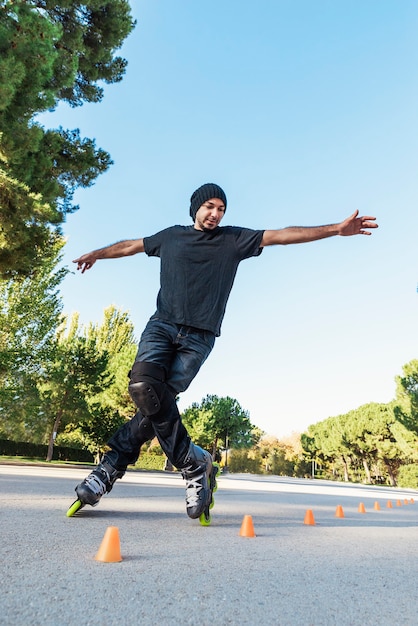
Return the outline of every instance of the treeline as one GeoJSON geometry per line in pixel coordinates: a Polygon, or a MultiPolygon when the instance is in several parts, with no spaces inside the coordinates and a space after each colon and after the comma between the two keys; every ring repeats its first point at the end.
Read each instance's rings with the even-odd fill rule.
{"type": "Polygon", "coordinates": [[[230,471],[243,471],[301,477],[318,477],[335,480],[418,488],[418,360],[413,360],[403,367],[403,375],[396,377],[396,397],[388,404],[370,403],[336,417],[331,417],[312,425],[301,435],[295,435],[292,440],[282,441],[269,437],[263,437],[249,450],[230,450],[228,463],[230,471]]]}
{"type": "Polygon", "coordinates": [[[262,434],[250,449],[232,449],[223,453],[223,462],[230,472],[245,472],[304,478],[311,477],[312,464],[309,458],[302,449],[300,434],[296,433],[290,437],[281,440],[270,435],[262,434]]]}
{"type": "Polygon", "coordinates": [[[406,487],[418,488],[418,360],[413,360],[403,367],[403,375],[396,377],[396,395],[393,401],[387,404],[372,403],[362,406],[343,415],[329,418],[309,427],[308,431],[302,437],[302,445],[306,455],[320,463],[324,477],[348,481],[360,481],[368,483],[381,482],[406,487]]]}

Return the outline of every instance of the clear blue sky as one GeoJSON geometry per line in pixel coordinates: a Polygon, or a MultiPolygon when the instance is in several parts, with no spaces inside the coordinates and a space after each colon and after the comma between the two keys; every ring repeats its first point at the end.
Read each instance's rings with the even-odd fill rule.
{"type": "MultiPolygon", "coordinates": [[[[181,410],[209,394],[235,397],[250,414],[251,421],[271,435],[284,436],[328,417],[338,415],[369,402],[388,402],[395,396],[395,376],[401,374],[403,365],[418,355],[417,336],[418,116],[418,3],[414,0],[201,0],[137,0],[131,4],[138,23],[120,53],[130,62],[123,82],[105,87],[104,102],[75,109],[60,106],[54,114],[40,118],[43,124],[77,129],[110,153],[115,163],[92,188],[76,193],[81,209],[67,219],[65,261],[118,240],[146,236],[173,224],[189,224],[189,195],[204,182],[218,182],[228,194],[228,207],[223,223],[264,229],[338,222],[358,208],[361,214],[377,216],[380,227],[371,237],[339,238],[295,246],[266,248],[261,257],[241,263],[219,340],[206,364],[179,403],[181,410]]],[[[105,307],[112,304],[130,312],[138,336],[155,307],[159,274],[158,260],[141,255],[132,258],[98,262],[89,273],[68,275],[62,287],[65,312],[79,311],[83,323],[100,321],[105,307]]]]}

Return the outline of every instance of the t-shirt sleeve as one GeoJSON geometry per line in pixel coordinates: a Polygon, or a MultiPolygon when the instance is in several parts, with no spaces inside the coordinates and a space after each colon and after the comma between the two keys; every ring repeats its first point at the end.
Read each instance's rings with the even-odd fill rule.
{"type": "Polygon", "coordinates": [[[144,238],[144,246],[145,252],[148,256],[152,256],[159,257],[160,255],[161,246],[164,241],[169,235],[169,231],[171,231],[171,228],[167,228],[153,235],[144,238]]]}
{"type": "Polygon", "coordinates": [[[241,260],[255,256],[259,256],[263,250],[261,244],[264,232],[263,230],[256,230],[244,228],[233,227],[234,234],[236,239],[236,243],[239,251],[239,255],[241,260]]]}

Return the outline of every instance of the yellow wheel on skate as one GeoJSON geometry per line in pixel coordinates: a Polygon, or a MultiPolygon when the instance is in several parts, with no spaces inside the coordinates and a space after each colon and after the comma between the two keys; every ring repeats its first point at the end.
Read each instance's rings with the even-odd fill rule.
{"type": "Polygon", "coordinates": [[[217,491],[218,487],[216,479],[217,474],[218,474],[220,469],[218,463],[213,463],[213,467],[216,469],[215,473],[213,477],[214,485],[212,491],[212,496],[211,501],[209,507],[210,510],[214,507],[215,501],[213,494],[217,491]]]}
{"type": "Polygon", "coordinates": [[[66,515],[68,517],[72,517],[82,506],[83,504],[78,498],[70,507],[67,512],[66,515]]]}
{"type": "Polygon", "coordinates": [[[202,526],[209,526],[211,523],[211,517],[208,511],[207,515],[205,512],[201,514],[199,518],[199,521],[202,526]]]}

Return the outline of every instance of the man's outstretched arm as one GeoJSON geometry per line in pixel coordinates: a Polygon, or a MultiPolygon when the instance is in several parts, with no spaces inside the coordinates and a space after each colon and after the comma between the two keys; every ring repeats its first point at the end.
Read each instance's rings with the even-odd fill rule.
{"type": "Polygon", "coordinates": [[[367,216],[358,216],[359,211],[357,210],[349,217],[340,223],[320,226],[308,227],[289,227],[277,230],[265,230],[262,240],[261,247],[273,245],[284,245],[314,241],[338,235],[342,236],[361,235],[371,235],[370,229],[378,228],[375,217],[367,216]]]}
{"type": "Polygon", "coordinates": [[[136,254],[144,251],[144,243],[142,238],[140,239],[126,240],[115,243],[103,248],[84,254],[72,262],[77,263],[77,270],[82,270],[82,273],[91,268],[97,260],[102,259],[119,258],[136,254]]]}

